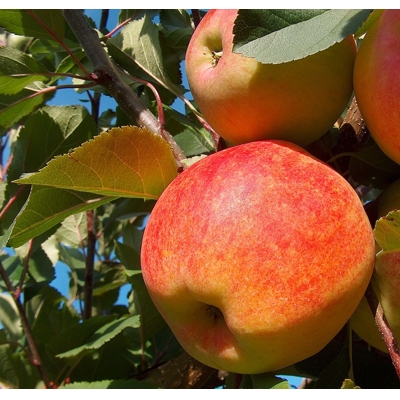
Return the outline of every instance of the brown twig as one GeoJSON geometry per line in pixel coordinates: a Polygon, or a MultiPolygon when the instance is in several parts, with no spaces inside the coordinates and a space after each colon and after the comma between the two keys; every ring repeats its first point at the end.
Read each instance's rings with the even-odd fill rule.
{"type": "Polygon", "coordinates": [[[380,332],[389,352],[391,358],[398,377],[400,378],[400,353],[397,341],[393,334],[393,333],[386,318],[382,307],[370,282],[366,291],[365,296],[367,300],[373,314],[379,331],[380,332]]]}
{"type": "Polygon", "coordinates": [[[91,318],[92,314],[93,294],[93,284],[94,262],[95,255],[96,237],[94,225],[94,210],[90,210],[86,212],[87,218],[87,229],[88,233],[87,244],[87,250],[85,260],[85,275],[84,298],[84,303],[83,318],[87,319],[91,318]]]}
{"type": "MultiPolygon", "coordinates": [[[[366,126],[363,118],[359,110],[356,98],[354,96],[344,119],[340,126],[338,142],[332,149],[332,154],[335,156],[341,154],[341,153],[356,152],[360,151],[369,136],[369,132],[366,126]]],[[[340,157],[340,160],[335,158],[336,161],[342,171],[346,171],[349,166],[350,156],[346,156],[344,157],[340,157]]]]}
{"type": "Polygon", "coordinates": [[[15,295],[18,299],[19,298],[23,290],[23,286],[25,281],[25,279],[28,273],[29,266],[29,262],[33,246],[33,239],[30,239],[28,243],[28,251],[24,261],[24,266],[20,281],[18,287],[15,291],[15,295]]]}
{"type": "Polygon", "coordinates": [[[0,276],[4,281],[6,285],[8,291],[12,296],[15,303],[21,320],[21,324],[26,336],[26,337],[31,354],[30,359],[33,365],[37,368],[42,379],[48,389],[52,388],[53,386],[49,380],[45,371],[30,328],[29,323],[26,316],[24,308],[20,300],[19,295],[16,294],[13,286],[7,274],[7,273],[0,260],[0,276]]]}
{"type": "Polygon", "coordinates": [[[198,26],[201,20],[201,16],[199,10],[197,9],[192,9],[192,17],[195,28],[198,26]]]}

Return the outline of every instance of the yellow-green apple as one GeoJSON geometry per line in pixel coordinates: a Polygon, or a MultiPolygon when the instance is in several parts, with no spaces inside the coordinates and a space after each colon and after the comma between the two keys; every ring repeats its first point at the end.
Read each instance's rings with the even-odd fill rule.
{"type": "Polygon", "coordinates": [[[347,322],[362,298],[372,273],[375,255],[372,229],[361,202],[353,189],[343,177],[300,147],[289,142],[272,140],[255,142],[234,146],[202,159],[180,174],[163,192],[151,213],[142,241],[141,262],[143,278],[154,303],[185,350],[196,359],[212,367],[238,373],[259,373],[277,370],[311,356],[322,349],[347,322]]]}
{"type": "Polygon", "coordinates": [[[237,15],[237,10],[219,10],[210,10],[200,22],[191,39],[187,50],[185,62],[188,81],[194,99],[201,113],[211,127],[230,144],[237,144],[266,139],[282,139],[304,146],[316,140],[332,127],[346,107],[353,91],[352,76],[356,50],[355,39],[351,36],[325,50],[302,59],[280,64],[261,64],[253,58],[245,57],[232,51],[234,22],[237,15]]]}
{"type": "MultiPolygon", "coordinates": [[[[383,309],[385,316],[396,339],[400,342],[400,252],[396,252],[378,255],[371,281],[372,286],[383,309]]],[[[384,352],[388,353],[387,347],[377,327],[371,310],[365,297],[362,300],[351,319],[351,325],[353,330],[364,340],[372,346],[384,352]]],[[[387,215],[391,211],[396,210],[400,210],[400,180],[397,180],[386,188],[377,199],[378,205],[378,216],[382,217],[387,215]]],[[[377,251],[381,250],[380,246],[376,243],[377,251]]]]}
{"type": "Polygon", "coordinates": [[[380,16],[371,26],[361,43],[356,59],[354,69],[354,90],[359,109],[372,136],[384,153],[395,162],[400,163],[400,76],[399,72],[400,58],[400,10],[384,10],[380,16]]]}

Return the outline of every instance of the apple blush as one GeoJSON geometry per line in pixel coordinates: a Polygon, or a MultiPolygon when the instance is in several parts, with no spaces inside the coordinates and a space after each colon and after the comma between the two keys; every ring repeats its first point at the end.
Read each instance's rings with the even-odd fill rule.
{"type": "Polygon", "coordinates": [[[347,322],[362,298],[372,274],[375,257],[375,244],[371,226],[360,199],[346,180],[334,170],[295,144],[279,140],[253,142],[232,147],[206,157],[184,171],[163,191],[152,212],[144,233],[141,255],[143,278],[154,303],[182,346],[191,356],[211,367],[237,373],[254,374],[278,370],[312,356],[328,344],[347,322]]]}

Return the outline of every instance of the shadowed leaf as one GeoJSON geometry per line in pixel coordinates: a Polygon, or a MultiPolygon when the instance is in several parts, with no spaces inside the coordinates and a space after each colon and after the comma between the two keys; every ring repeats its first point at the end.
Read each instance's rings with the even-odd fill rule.
{"type": "Polygon", "coordinates": [[[32,238],[46,231],[60,222],[70,215],[78,213],[82,211],[93,209],[114,199],[113,198],[100,196],[71,190],[66,190],[36,185],[32,189],[29,197],[25,206],[17,217],[9,240],[9,246],[18,247],[25,243],[32,238]]]}

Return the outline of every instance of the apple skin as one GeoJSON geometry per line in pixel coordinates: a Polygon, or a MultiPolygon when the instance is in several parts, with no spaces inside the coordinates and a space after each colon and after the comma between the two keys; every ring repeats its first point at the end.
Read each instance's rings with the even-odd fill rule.
{"type": "Polygon", "coordinates": [[[400,76],[399,72],[400,58],[400,10],[384,10],[379,18],[373,23],[360,45],[354,68],[354,90],[359,109],[372,136],[377,144],[385,154],[395,162],[400,164],[400,76]]]}
{"type": "MultiPolygon", "coordinates": [[[[371,284],[377,297],[383,308],[385,316],[394,335],[400,344],[400,252],[394,252],[377,257],[374,271],[371,280],[371,284]]],[[[351,318],[351,325],[356,334],[369,344],[374,347],[388,354],[388,350],[375,322],[372,312],[365,297],[364,297],[351,318]]],[[[377,199],[378,205],[378,217],[386,216],[391,211],[396,210],[400,210],[400,180],[397,180],[384,189],[384,190],[377,199]]],[[[380,246],[376,243],[377,252],[381,250],[380,246]]]]}
{"type": "Polygon", "coordinates": [[[350,36],[343,41],[323,51],[303,59],[281,64],[262,64],[253,59],[232,52],[233,35],[232,31],[238,10],[211,10],[203,18],[193,34],[187,50],[185,62],[188,81],[194,99],[201,113],[211,127],[230,144],[239,144],[258,140],[273,139],[286,140],[304,146],[316,140],[328,131],[338,119],[348,103],[353,91],[352,77],[354,62],[357,50],[354,38],[350,36]],[[213,52],[223,50],[223,55],[217,62],[213,52]]]}
{"type": "Polygon", "coordinates": [[[202,159],[180,174],[163,192],[152,211],[144,233],[141,254],[141,266],[144,280],[152,300],[184,349],[192,356],[206,365],[231,372],[247,374],[274,371],[309,357],[321,350],[347,322],[362,298],[372,273],[375,255],[372,228],[357,195],[345,179],[328,166],[294,144],[283,141],[259,141],[231,147],[202,159]]]}

